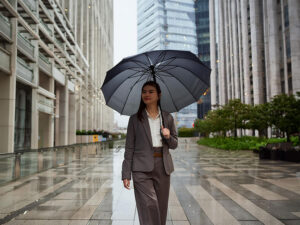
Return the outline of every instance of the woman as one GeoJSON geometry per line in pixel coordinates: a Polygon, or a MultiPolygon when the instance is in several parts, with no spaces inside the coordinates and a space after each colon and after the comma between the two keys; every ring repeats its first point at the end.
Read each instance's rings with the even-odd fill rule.
{"type": "Polygon", "coordinates": [[[177,133],[172,115],[164,111],[161,112],[159,106],[160,104],[161,90],[158,84],[153,81],[149,81],[143,84],[140,104],[138,112],[130,117],[128,124],[124,158],[122,165],[122,179],[125,188],[130,189],[131,172],[133,177],[134,190],[140,225],[165,225],[166,223],[169,194],[170,184],[170,175],[174,170],[172,158],[169,152],[169,148],[173,149],[177,148],[177,133]],[[161,114],[163,114],[164,122],[165,127],[162,125],[161,114]]]}

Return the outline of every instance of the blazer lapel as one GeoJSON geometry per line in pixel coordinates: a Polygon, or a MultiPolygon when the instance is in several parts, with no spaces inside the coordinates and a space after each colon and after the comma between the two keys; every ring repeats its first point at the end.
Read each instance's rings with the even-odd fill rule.
{"type": "Polygon", "coordinates": [[[151,145],[152,146],[153,146],[151,134],[150,127],[147,114],[144,108],[143,112],[144,120],[142,122],[144,128],[149,141],[151,145]]]}

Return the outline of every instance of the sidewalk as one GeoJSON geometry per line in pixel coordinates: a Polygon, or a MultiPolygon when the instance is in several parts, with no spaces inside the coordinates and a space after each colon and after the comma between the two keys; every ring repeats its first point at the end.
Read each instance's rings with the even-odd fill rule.
{"type": "MultiPolygon", "coordinates": [[[[299,164],[277,161],[260,161],[257,156],[250,151],[231,152],[198,146],[195,142],[180,139],[178,149],[170,150],[174,161],[175,170],[172,174],[168,214],[168,225],[204,225],[216,224],[220,225],[249,224],[253,225],[260,224],[300,224],[300,173],[299,164]]],[[[48,224],[63,225],[68,224],[111,225],[139,225],[133,189],[129,190],[125,189],[121,180],[121,166],[124,152],[124,148],[103,150],[102,154],[84,161],[77,160],[68,165],[49,170],[11,183],[0,188],[0,223],[38,225],[48,224]]]]}

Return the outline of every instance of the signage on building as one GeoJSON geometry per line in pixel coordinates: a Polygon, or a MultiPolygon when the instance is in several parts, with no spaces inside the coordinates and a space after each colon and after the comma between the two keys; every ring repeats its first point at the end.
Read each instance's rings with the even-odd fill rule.
{"type": "Polygon", "coordinates": [[[98,142],[99,140],[99,135],[93,135],[93,142],[98,142]]]}

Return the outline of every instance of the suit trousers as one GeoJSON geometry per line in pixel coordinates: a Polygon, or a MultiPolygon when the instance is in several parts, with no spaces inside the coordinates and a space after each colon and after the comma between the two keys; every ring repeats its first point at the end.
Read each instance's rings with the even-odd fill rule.
{"type": "MultiPolygon", "coordinates": [[[[170,175],[167,175],[165,171],[162,157],[154,157],[154,168],[152,171],[148,172],[132,171],[133,184],[136,202],[140,225],[164,225],[166,224],[168,204],[170,184],[170,175]]],[[[162,152],[162,148],[154,148],[154,152],[162,152]]]]}

